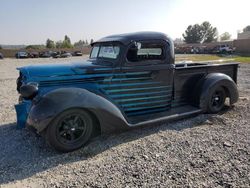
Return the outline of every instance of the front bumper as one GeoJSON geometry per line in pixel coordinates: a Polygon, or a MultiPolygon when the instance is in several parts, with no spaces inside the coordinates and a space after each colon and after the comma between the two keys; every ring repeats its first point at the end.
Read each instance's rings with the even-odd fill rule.
{"type": "Polygon", "coordinates": [[[17,121],[17,128],[19,128],[20,129],[25,127],[28,115],[31,108],[31,101],[25,101],[25,100],[20,103],[16,105],[15,106],[17,121]]]}

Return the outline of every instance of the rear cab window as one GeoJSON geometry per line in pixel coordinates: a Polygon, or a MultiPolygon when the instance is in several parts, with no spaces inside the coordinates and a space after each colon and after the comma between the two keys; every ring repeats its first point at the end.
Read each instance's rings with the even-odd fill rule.
{"type": "Polygon", "coordinates": [[[126,56],[127,60],[127,64],[133,65],[134,64],[138,65],[139,64],[151,64],[149,63],[155,64],[160,63],[164,63],[166,47],[166,44],[162,42],[156,41],[141,41],[139,42],[134,42],[128,49],[126,56]]]}

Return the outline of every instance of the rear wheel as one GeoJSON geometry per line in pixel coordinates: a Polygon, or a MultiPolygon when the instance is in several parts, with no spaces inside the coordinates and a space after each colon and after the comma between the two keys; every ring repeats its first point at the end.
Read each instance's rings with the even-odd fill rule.
{"type": "Polygon", "coordinates": [[[54,148],[59,151],[65,152],[69,152],[77,149],[83,146],[90,138],[92,134],[93,130],[93,121],[91,115],[87,112],[83,110],[77,109],[71,109],[63,112],[54,119],[53,121],[49,126],[46,131],[46,139],[50,146],[54,148]]]}
{"type": "Polygon", "coordinates": [[[210,93],[208,98],[208,102],[207,109],[209,113],[217,113],[223,109],[224,107],[226,96],[225,90],[220,86],[218,86],[214,88],[210,93]]]}

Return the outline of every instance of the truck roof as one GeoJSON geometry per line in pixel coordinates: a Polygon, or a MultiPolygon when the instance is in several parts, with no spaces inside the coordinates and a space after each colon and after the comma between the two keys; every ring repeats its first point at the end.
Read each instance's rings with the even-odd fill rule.
{"type": "Polygon", "coordinates": [[[108,36],[100,39],[91,44],[92,45],[96,44],[94,43],[109,42],[121,42],[121,43],[126,45],[130,43],[131,41],[140,40],[160,40],[171,41],[171,40],[166,34],[158,32],[136,32],[134,33],[130,33],[115,35],[108,36]]]}

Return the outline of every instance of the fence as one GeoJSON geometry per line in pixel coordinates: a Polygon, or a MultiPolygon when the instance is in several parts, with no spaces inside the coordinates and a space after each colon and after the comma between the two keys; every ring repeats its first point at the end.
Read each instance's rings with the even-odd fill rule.
{"type": "MultiPolygon", "coordinates": [[[[211,49],[219,45],[226,44],[230,46],[231,47],[235,47],[236,51],[235,52],[239,54],[248,55],[250,55],[250,39],[237,39],[239,40],[229,41],[219,42],[215,42],[199,44],[176,44],[177,47],[181,47],[185,48],[192,47],[204,47],[204,46],[209,49],[211,49]]],[[[1,52],[4,56],[5,57],[15,57],[15,55],[18,51],[35,52],[42,52],[51,50],[52,51],[65,51],[69,52],[80,51],[84,54],[89,54],[91,49],[90,47],[85,47],[81,49],[77,48],[67,49],[48,49],[36,50],[32,50],[18,49],[0,49],[0,54],[1,52]]]]}
{"type": "Polygon", "coordinates": [[[90,47],[85,47],[81,49],[77,48],[67,49],[41,49],[37,50],[29,49],[30,50],[23,49],[0,49],[0,53],[1,53],[5,56],[3,57],[14,58],[15,56],[15,54],[19,51],[32,52],[38,52],[53,51],[57,52],[61,51],[72,52],[76,51],[80,51],[84,54],[89,54],[91,49],[90,47]]]}
{"type": "Polygon", "coordinates": [[[200,43],[192,44],[177,44],[174,46],[181,48],[189,48],[193,47],[196,48],[200,48],[204,47],[209,50],[214,48],[215,47],[219,45],[227,45],[235,48],[235,52],[238,54],[246,55],[250,55],[250,39],[239,39],[231,41],[215,42],[208,43],[198,44],[200,43]]]}

